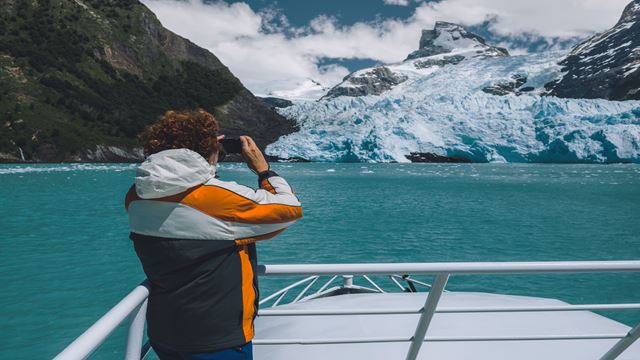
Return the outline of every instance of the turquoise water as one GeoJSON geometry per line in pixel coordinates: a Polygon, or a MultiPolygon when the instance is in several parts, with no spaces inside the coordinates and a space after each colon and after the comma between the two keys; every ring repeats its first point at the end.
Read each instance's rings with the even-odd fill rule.
{"type": "MultiPolygon", "coordinates": [[[[259,245],[260,262],[268,263],[482,261],[640,259],[640,165],[571,165],[339,164],[277,164],[273,167],[294,186],[304,206],[305,217],[279,237],[259,245]]],[[[131,165],[4,165],[0,166],[0,285],[0,359],[50,358],[62,349],[144,278],[129,240],[123,197],[131,182],[135,167],[131,165]]],[[[452,290],[468,290],[555,297],[575,303],[606,302],[640,302],[640,274],[619,274],[597,275],[574,275],[453,277],[448,288],[452,290]]],[[[222,178],[255,185],[255,177],[240,164],[225,164],[219,172],[222,178]]],[[[96,352],[94,358],[110,359],[123,352],[124,332],[120,330],[96,352]]],[[[629,324],[640,320],[640,312],[617,312],[610,315],[629,324]]],[[[285,280],[264,279],[261,283],[263,294],[274,289],[285,280]]]]}

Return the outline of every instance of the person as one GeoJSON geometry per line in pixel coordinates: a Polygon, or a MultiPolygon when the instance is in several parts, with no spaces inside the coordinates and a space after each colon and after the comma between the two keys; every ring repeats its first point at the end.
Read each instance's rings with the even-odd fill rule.
{"type": "Polygon", "coordinates": [[[256,241],[273,238],[302,216],[301,204],[288,183],[272,170],[254,141],[248,136],[240,136],[243,157],[248,167],[258,175],[258,189],[219,179],[216,174],[216,166],[222,150],[220,141],[224,136],[219,133],[219,124],[211,114],[201,110],[192,112],[166,112],[160,121],[147,127],[142,136],[146,158],[136,171],[135,181],[126,195],[125,204],[130,226],[130,237],[148,280],[149,292],[147,315],[147,330],[151,345],[161,359],[252,359],[251,341],[254,336],[254,320],[258,307],[258,291],[256,241]]]}

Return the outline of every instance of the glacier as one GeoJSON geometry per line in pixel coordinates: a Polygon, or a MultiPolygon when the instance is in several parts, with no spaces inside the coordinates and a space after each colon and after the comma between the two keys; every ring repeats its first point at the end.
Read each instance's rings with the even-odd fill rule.
{"type": "Polygon", "coordinates": [[[586,162],[591,163],[640,162],[640,101],[612,101],[597,99],[569,99],[543,95],[544,84],[563,75],[557,63],[566,53],[550,52],[517,56],[486,58],[469,58],[455,65],[418,69],[409,62],[385,65],[395,73],[403,74],[409,79],[382,94],[355,97],[343,96],[318,100],[297,100],[292,106],[278,110],[283,116],[296,120],[300,131],[282,137],[266,149],[267,154],[284,158],[298,157],[314,161],[343,162],[409,162],[406,156],[413,152],[431,153],[443,156],[460,157],[476,162],[558,162],[563,163],[586,162]],[[512,79],[513,75],[523,75],[527,78],[525,86],[533,88],[531,92],[498,96],[483,92],[482,88],[512,79]]]}

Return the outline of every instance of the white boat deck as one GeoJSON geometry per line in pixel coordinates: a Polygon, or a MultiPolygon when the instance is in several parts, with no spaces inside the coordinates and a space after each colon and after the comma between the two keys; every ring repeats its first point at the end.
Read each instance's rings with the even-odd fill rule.
{"type": "MultiPolygon", "coordinates": [[[[417,359],[452,360],[456,359],[529,360],[549,359],[580,360],[598,359],[617,342],[618,338],[600,339],[536,340],[541,337],[547,338],[590,335],[620,337],[625,335],[631,328],[620,323],[589,311],[539,311],[531,312],[435,313],[425,339],[417,359]],[[531,340],[511,340],[477,341],[490,338],[531,337],[531,340]],[[476,341],[442,341],[459,338],[478,338],[476,341]]],[[[260,340],[299,339],[303,344],[306,340],[372,338],[411,338],[416,328],[419,314],[386,314],[373,315],[258,316],[255,322],[256,334],[255,358],[263,360],[314,359],[404,359],[409,347],[409,342],[390,342],[376,343],[260,345],[260,340]]],[[[334,296],[278,306],[270,309],[289,310],[393,309],[404,308],[420,309],[424,304],[426,293],[376,293],[372,294],[351,294],[334,296]]],[[[444,292],[437,309],[476,307],[554,306],[568,304],[555,299],[468,292],[444,292]]],[[[640,360],[640,343],[635,343],[617,358],[624,360],[640,360]]]]}
{"type": "MultiPolygon", "coordinates": [[[[595,310],[638,311],[640,302],[587,304],[571,305],[555,299],[471,292],[446,292],[445,287],[450,275],[462,276],[476,274],[605,273],[640,272],[640,260],[607,261],[467,263],[309,264],[259,265],[259,276],[308,276],[261,299],[261,308],[255,322],[254,359],[273,360],[407,359],[450,360],[454,359],[505,360],[561,359],[566,360],[640,360],[640,323],[632,328],[590,311],[595,310]],[[414,292],[387,292],[367,276],[387,276],[401,291],[410,290],[414,292]],[[435,275],[432,285],[418,281],[408,275],[435,275]],[[366,287],[354,285],[353,276],[361,276],[366,287]],[[330,276],[316,291],[314,286],[322,276],[330,276]],[[340,286],[328,287],[340,275],[343,281],[340,286]],[[415,292],[418,285],[430,292],[415,292]]],[[[144,281],[56,356],[55,360],[72,360],[87,359],[124,322],[129,322],[124,356],[125,360],[141,360],[149,353],[150,347],[144,333],[149,289],[144,281]]]]}

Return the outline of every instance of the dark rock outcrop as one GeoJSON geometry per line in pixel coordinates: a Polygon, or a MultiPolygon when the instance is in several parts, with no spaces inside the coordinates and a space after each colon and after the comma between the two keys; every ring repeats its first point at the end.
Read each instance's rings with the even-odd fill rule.
{"type": "Polygon", "coordinates": [[[459,55],[454,55],[452,56],[444,56],[440,59],[430,59],[428,58],[421,60],[420,59],[413,62],[414,68],[421,69],[434,66],[456,65],[466,58],[465,56],[459,55]]]}
{"type": "Polygon", "coordinates": [[[272,108],[285,108],[293,105],[293,102],[289,100],[275,97],[259,97],[266,105],[272,108]]]}
{"type": "Polygon", "coordinates": [[[84,157],[78,157],[78,161],[86,160],[94,162],[138,162],[144,159],[143,149],[139,147],[131,149],[122,148],[115,146],[97,145],[94,150],[87,150],[84,157]]]}
{"type": "Polygon", "coordinates": [[[306,163],[311,162],[307,159],[299,157],[287,158],[283,158],[276,156],[266,155],[266,159],[270,162],[274,162],[293,163],[306,163]]]}
{"type": "Polygon", "coordinates": [[[525,87],[519,88],[527,82],[527,76],[520,74],[513,74],[510,80],[501,81],[489,86],[483,88],[482,91],[493,95],[503,96],[508,94],[512,94],[519,95],[523,92],[533,91],[535,89],[532,87],[525,87]]]}
{"type": "Polygon", "coordinates": [[[323,98],[331,98],[341,96],[355,96],[378,95],[407,80],[407,76],[401,74],[397,74],[391,71],[388,67],[383,66],[379,66],[374,68],[353,73],[344,78],[342,83],[330,90],[323,98]]]}
{"type": "Polygon", "coordinates": [[[467,158],[455,156],[444,156],[431,153],[412,152],[408,155],[404,155],[407,159],[414,163],[471,163],[472,161],[467,158]]]}
{"type": "Polygon", "coordinates": [[[626,6],[620,19],[614,27],[589,39],[574,47],[569,55],[559,63],[565,73],[562,78],[544,85],[548,94],[560,97],[571,98],[600,98],[612,100],[640,100],[640,0],[635,0],[626,6]]]}

